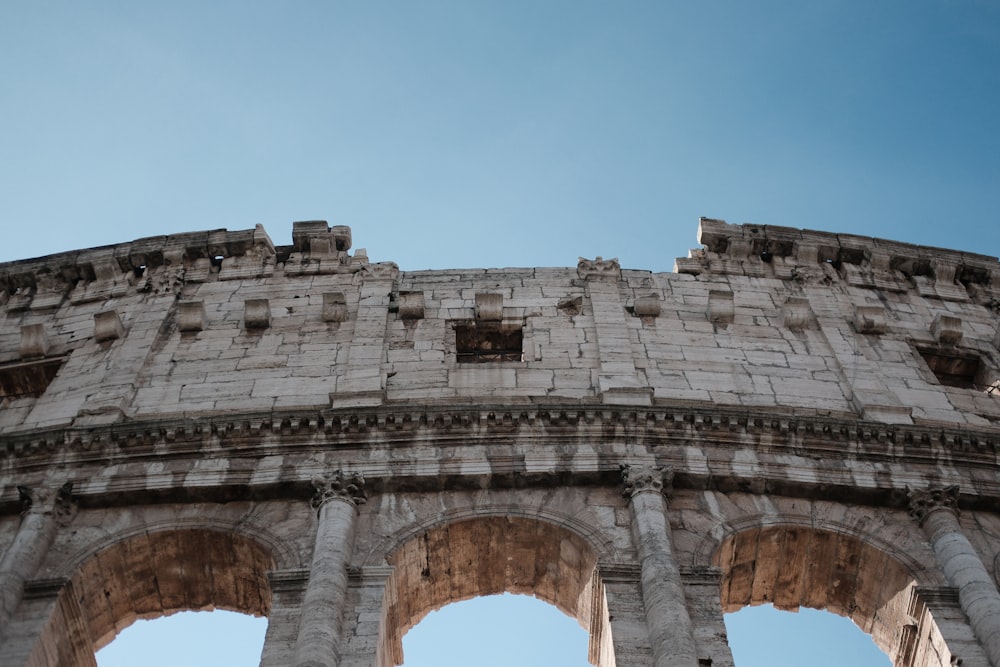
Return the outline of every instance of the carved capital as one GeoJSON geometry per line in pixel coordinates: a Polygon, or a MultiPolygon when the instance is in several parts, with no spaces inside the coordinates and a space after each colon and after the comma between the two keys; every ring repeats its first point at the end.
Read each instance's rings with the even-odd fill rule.
{"type": "Polygon", "coordinates": [[[622,479],[624,484],[623,496],[630,498],[642,492],[653,492],[663,494],[669,497],[672,487],[674,471],[668,467],[658,467],[650,465],[632,465],[626,464],[621,466],[622,479]]]}
{"type": "Polygon", "coordinates": [[[581,257],[578,262],[578,274],[580,278],[612,278],[616,280],[620,278],[621,272],[619,263],[617,258],[605,260],[600,256],[593,260],[589,260],[581,257]]]}
{"type": "Polygon", "coordinates": [[[54,517],[59,525],[67,525],[75,515],[77,510],[77,504],[72,495],[73,482],[67,482],[58,489],[54,490],[49,488],[31,488],[23,486],[17,486],[21,507],[21,515],[35,514],[50,515],[54,517]]]}
{"type": "Polygon", "coordinates": [[[360,472],[345,472],[341,470],[337,470],[324,477],[317,477],[312,480],[315,493],[312,499],[312,506],[317,509],[321,508],[328,501],[338,499],[346,501],[354,505],[359,505],[367,501],[366,494],[364,488],[365,480],[360,472]]]}
{"type": "Polygon", "coordinates": [[[930,513],[939,509],[948,509],[957,516],[958,510],[958,500],[959,488],[957,484],[945,487],[933,487],[923,490],[908,488],[909,512],[911,517],[921,524],[930,513]]]}

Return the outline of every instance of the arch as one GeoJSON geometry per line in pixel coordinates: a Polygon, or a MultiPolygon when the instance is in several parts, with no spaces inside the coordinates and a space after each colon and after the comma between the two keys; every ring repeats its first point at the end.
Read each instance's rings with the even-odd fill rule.
{"type": "Polygon", "coordinates": [[[168,520],[148,521],[134,524],[111,533],[106,533],[97,539],[90,542],[63,561],[53,573],[56,577],[70,578],[88,561],[101,552],[119,543],[144,535],[174,531],[209,531],[233,533],[258,544],[269,553],[274,561],[273,569],[290,569],[303,567],[306,563],[301,553],[295,547],[265,528],[244,519],[237,522],[227,518],[213,517],[201,515],[196,517],[172,517],[168,520]]]}
{"type": "Polygon", "coordinates": [[[398,545],[386,558],[394,570],[386,590],[387,620],[387,654],[397,665],[402,663],[401,638],[429,612],[451,603],[477,597],[507,592],[532,595],[553,605],[579,622],[588,632],[593,626],[595,573],[598,555],[586,538],[562,525],[538,518],[496,513],[485,515],[480,511],[476,517],[442,519],[398,545]]]}
{"type": "Polygon", "coordinates": [[[509,502],[495,503],[478,503],[471,498],[467,504],[442,511],[427,519],[408,524],[398,531],[386,536],[375,544],[365,557],[363,564],[368,565],[384,562],[392,563],[395,552],[415,537],[446,524],[484,517],[512,517],[538,521],[564,528],[584,541],[601,561],[618,562],[623,559],[619,548],[595,524],[564,512],[559,512],[543,505],[512,506],[509,502]]]}
{"type": "Polygon", "coordinates": [[[744,607],[769,603],[780,609],[793,610],[803,607],[826,610],[849,618],[898,664],[898,656],[912,651],[915,638],[909,630],[920,620],[913,604],[919,569],[910,558],[901,558],[870,536],[858,536],[844,529],[836,530],[786,521],[757,521],[728,531],[712,555],[712,563],[722,568],[721,601],[723,612],[732,612],[744,607]]]}
{"type": "Polygon", "coordinates": [[[181,528],[139,533],[116,541],[95,553],[77,568],[70,580],[88,629],[95,650],[99,650],[135,620],[153,618],[184,610],[208,610],[219,608],[265,617],[270,610],[271,596],[266,573],[274,568],[275,562],[271,551],[252,538],[234,531],[199,528],[181,528]]]}

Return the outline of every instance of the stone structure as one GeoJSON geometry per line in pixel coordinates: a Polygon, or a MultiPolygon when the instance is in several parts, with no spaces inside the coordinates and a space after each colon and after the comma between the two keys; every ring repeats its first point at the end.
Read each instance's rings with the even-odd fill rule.
{"type": "Polygon", "coordinates": [[[823,608],[849,616],[901,667],[1000,667],[1000,478],[997,459],[1000,446],[1000,265],[995,258],[879,240],[703,219],[698,249],[667,274],[621,269],[616,260],[581,260],[575,269],[402,271],[351,249],[351,231],[321,222],[295,223],[292,247],[275,247],[261,228],[167,236],[0,265],[0,666],[23,667],[94,665],[94,652],[134,620],[189,609],[223,608],[269,617],[261,666],[381,667],[402,664],[401,637],[429,611],[457,600],[507,591],[534,595],[576,618],[590,633],[590,661],[601,667],[731,667],[722,613],[752,604],[823,608]]]}

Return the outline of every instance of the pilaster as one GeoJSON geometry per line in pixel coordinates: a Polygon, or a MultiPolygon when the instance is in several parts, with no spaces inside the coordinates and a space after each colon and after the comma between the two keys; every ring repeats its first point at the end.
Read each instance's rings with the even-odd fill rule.
{"type": "Polygon", "coordinates": [[[640,405],[650,405],[652,401],[652,389],[638,375],[628,333],[628,326],[619,288],[621,270],[617,259],[605,260],[599,256],[594,260],[579,259],[578,275],[586,281],[587,294],[591,303],[597,340],[599,364],[599,389],[604,403],[640,405]]]}

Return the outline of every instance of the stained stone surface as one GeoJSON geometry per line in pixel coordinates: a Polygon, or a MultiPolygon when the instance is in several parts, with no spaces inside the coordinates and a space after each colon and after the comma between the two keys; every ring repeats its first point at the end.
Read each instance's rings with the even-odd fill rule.
{"type": "Polygon", "coordinates": [[[270,618],[261,665],[385,666],[402,663],[401,635],[434,608],[468,597],[505,591],[534,594],[577,619],[591,634],[590,660],[601,667],[732,665],[721,614],[751,604],[824,608],[851,617],[899,666],[1000,665],[1000,596],[995,588],[1000,547],[1000,392],[1000,264],[995,257],[860,237],[701,219],[699,247],[667,274],[624,268],[615,259],[582,259],[572,268],[401,271],[353,249],[351,229],[315,221],[294,224],[293,246],[274,247],[263,228],[178,234],[0,265],[0,666],[92,665],[94,651],[132,621],[186,609],[227,608],[270,618]],[[349,480],[352,490],[332,512],[313,506],[316,480],[349,480]],[[641,503],[622,495],[636,480],[622,477],[622,468],[669,472],[641,503]],[[920,497],[950,498],[931,522],[920,497]]]}

